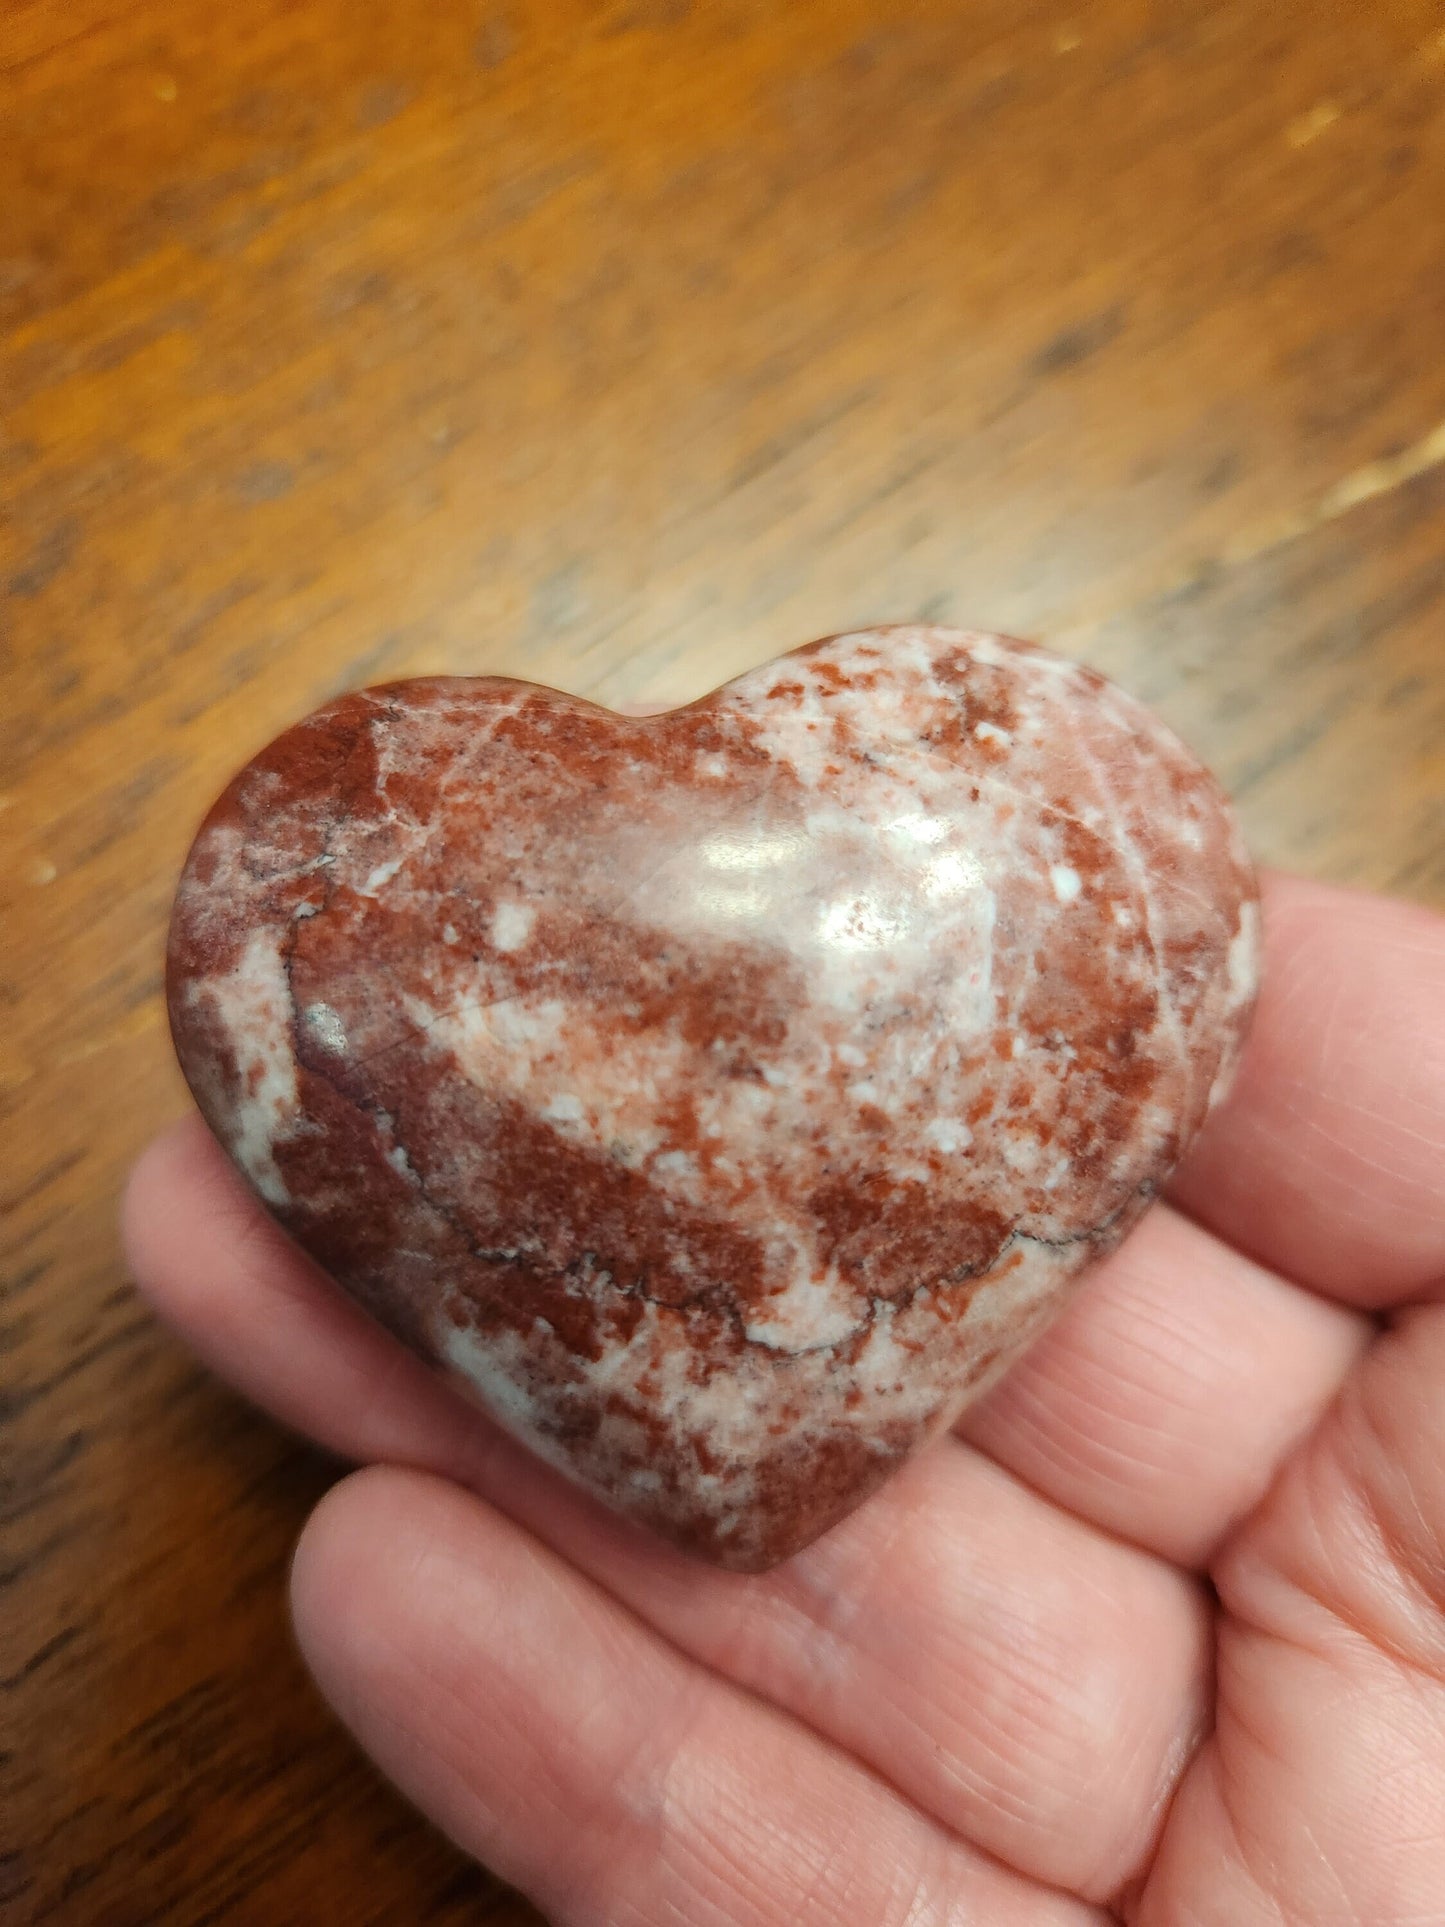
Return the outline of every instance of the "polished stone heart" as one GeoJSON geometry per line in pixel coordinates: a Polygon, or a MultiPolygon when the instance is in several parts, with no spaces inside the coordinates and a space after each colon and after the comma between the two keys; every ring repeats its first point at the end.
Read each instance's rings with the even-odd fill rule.
{"type": "Polygon", "coordinates": [[[461,1375],[497,1421],[606,1502],[721,1563],[759,1569],[793,1552],[847,1512],[966,1404],[1046,1318],[1072,1274],[1122,1238],[1229,1080],[1256,985],[1257,917],[1253,874],[1221,792],[1161,723],[1095,674],[1023,644],[935,628],[893,628],[825,640],[754,671],[687,708],[640,720],[502,678],[417,680],[345,696],[285,733],[238,775],[200,829],[178,893],[168,962],[171,1023],[184,1073],[214,1131],[275,1216],[346,1289],[418,1352],[461,1375]]]}

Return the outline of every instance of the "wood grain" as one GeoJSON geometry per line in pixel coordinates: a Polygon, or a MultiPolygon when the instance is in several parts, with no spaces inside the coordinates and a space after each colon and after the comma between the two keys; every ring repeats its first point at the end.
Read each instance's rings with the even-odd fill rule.
{"type": "Polygon", "coordinates": [[[1422,0],[1256,5],[1250,0],[937,0],[545,0],[545,4],[12,0],[0,22],[0,839],[4,1257],[0,1304],[0,1913],[75,1924],[534,1919],[415,1820],[352,1751],[305,1684],[285,1627],[282,1579],[296,1529],[335,1470],[241,1408],[196,1371],[131,1297],[116,1252],[113,1202],[128,1159],[183,1102],[161,1024],[160,943],[172,883],[195,820],[234,765],[285,723],[344,685],[421,670],[516,672],[610,700],[688,696],[800,639],[877,617],[945,616],[1040,635],[1108,670],[1159,707],[1230,781],[1264,858],[1445,903],[1445,8],[1422,0]]]}

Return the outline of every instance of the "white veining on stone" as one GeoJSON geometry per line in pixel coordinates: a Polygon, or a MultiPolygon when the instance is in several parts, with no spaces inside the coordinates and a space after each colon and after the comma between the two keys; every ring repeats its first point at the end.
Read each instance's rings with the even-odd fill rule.
{"type": "Polygon", "coordinates": [[[291,999],[277,932],[263,929],[254,931],[234,969],[188,987],[190,1001],[204,1005],[234,1045],[238,1086],[230,1108],[231,1125],[227,1143],[232,1156],[267,1204],[286,1205],[290,1196],[275,1162],[274,1147],[293,1134],[299,1123],[297,1069],[290,1041],[291,999]]]}
{"type": "Polygon", "coordinates": [[[527,942],[535,920],[535,912],[530,905],[505,900],[498,905],[493,915],[491,928],[492,940],[498,952],[508,953],[518,950],[527,942]]]}

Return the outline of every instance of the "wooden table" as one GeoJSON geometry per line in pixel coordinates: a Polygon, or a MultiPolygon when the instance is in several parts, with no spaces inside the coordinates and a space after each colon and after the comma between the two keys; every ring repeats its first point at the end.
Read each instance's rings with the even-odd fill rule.
{"type": "Polygon", "coordinates": [[[280,727],[343,686],[425,670],[518,672],[608,700],[688,696],[798,640],[872,619],[926,615],[1035,633],[1104,667],[1161,708],[1230,782],[1263,857],[1445,903],[1445,9],[1433,0],[1076,0],[800,0],[511,0],[506,4],[251,0],[11,0],[0,22],[0,769],[3,1176],[0,1915],[92,1924],[515,1921],[535,1918],[432,1835],[364,1765],[306,1684],[285,1626],[283,1575],[299,1522],[336,1471],[208,1382],[132,1297],[116,1252],[114,1196],[131,1155],[184,1101],[162,1025],[159,955],[171,884],[197,816],[233,765],[280,727]]]}

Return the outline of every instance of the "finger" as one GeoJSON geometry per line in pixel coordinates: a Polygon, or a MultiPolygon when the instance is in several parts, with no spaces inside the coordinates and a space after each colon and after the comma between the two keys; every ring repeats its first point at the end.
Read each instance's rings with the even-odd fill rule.
{"type": "Polygon", "coordinates": [[[1093,1271],[1060,1317],[986,1397],[964,1415],[958,1433],[1057,1504],[1182,1566],[1202,1566],[1235,1523],[1260,1500],[1290,1448],[1317,1423],[1375,1329],[1373,1322],[1280,1279],[1163,1205],[1155,1207],[1121,1248],[1093,1271]]]}
{"type": "Polygon", "coordinates": [[[1172,1195],[1201,1223],[1280,1273],[1353,1304],[1376,1308],[1417,1296],[1445,1277],[1445,920],[1424,909],[1275,874],[1264,881],[1265,966],[1259,1005],[1234,1091],[1207,1125],[1176,1178],[1172,1195]]]}
{"type": "Polygon", "coordinates": [[[1414,1309],[1370,1351],[1327,1421],[1287,1467],[1260,1513],[1225,1551],[1215,1569],[1221,1604],[1218,1732],[1182,1786],[1161,1853],[1136,1914],[1141,1927],[1188,1919],[1237,1927],[1276,1927],[1279,1921],[1364,1922],[1390,1927],[1440,1919],[1445,1885],[1445,1456],[1445,1307],[1414,1309]]]}
{"type": "Polygon", "coordinates": [[[942,1833],[871,1775],[800,1727],[683,1657],[537,1541],[461,1490],[414,1473],[380,1469],[355,1475],[325,1499],[303,1534],[292,1572],[297,1637],[323,1691],[372,1756],[458,1843],[533,1896],[556,1922],[799,1923],[897,1923],[963,1918],[1042,1927],[1079,1927],[1100,1921],[1092,1909],[1029,1884],[942,1833]]]}
{"type": "MultiPolygon", "coordinates": [[[[1172,1787],[1201,1726],[1208,1659],[1208,1615],[1197,1587],[1169,1567],[1070,1518],[974,1452],[956,1444],[926,1454],[816,1547],[757,1581],[709,1571],[604,1514],[479,1418],[440,1429],[429,1379],[392,1379],[419,1402],[410,1432],[395,1402],[383,1413],[386,1449],[418,1464],[438,1462],[547,1540],[695,1657],[775,1701],[860,1757],[944,1825],[1035,1878],[1103,1900],[1147,1859],[1172,1787]]],[[[377,1450],[363,1388],[380,1370],[373,1347],[389,1345],[279,1234],[252,1226],[236,1248],[210,1246],[204,1211],[189,1234],[174,1206],[158,1235],[149,1193],[159,1183],[179,1198],[218,1184],[260,1214],[204,1135],[175,1137],[138,1170],[127,1211],[133,1262],[155,1304],[187,1331],[208,1362],[279,1414],[359,1458],[377,1450]],[[310,1342],[300,1310],[308,1301],[325,1308],[310,1342]],[[204,1176],[187,1176],[187,1159],[206,1165],[204,1176]]]]}

